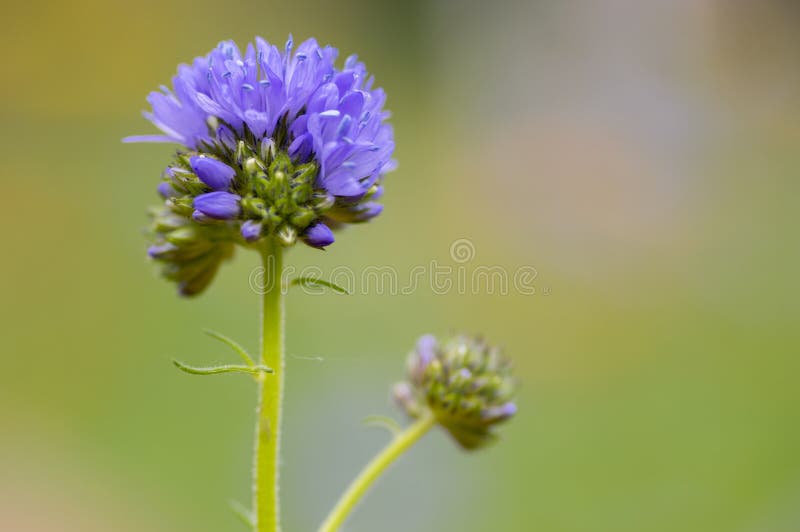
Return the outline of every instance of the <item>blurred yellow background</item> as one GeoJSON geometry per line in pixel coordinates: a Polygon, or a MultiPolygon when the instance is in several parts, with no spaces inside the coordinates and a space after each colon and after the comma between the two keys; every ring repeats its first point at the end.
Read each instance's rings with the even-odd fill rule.
{"type": "Polygon", "coordinates": [[[294,267],[390,265],[405,273],[434,259],[451,266],[450,245],[467,238],[476,250],[470,265],[535,266],[537,294],[437,294],[425,286],[408,295],[288,296],[288,375],[283,470],[286,531],[313,531],[348,481],[388,437],[359,423],[366,414],[401,414],[388,403],[389,385],[402,377],[404,357],[420,333],[459,330],[483,332],[514,358],[521,383],[519,415],[503,429],[503,441],[483,453],[465,455],[437,430],[390,471],[346,526],[348,531],[785,532],[800,530],[800,437],[798,236],[800,180],[800,8],[795,1],[627,0],[556,2],[404,1],[191,2],[3,1],[1,97],[4,253],[0,269],[0,353],[0,531],[243,531],[225,501],[247,500],[255,388],[244,377],[190,378],[170,366],[173,355],[194,363],[226,360],[224,350],[199,332],[213,327],[254,348],[258,338],[258,299],[247,285],[256,254],[240,253],[199,300],[180,300],[145,258],[146,207],[156,201],[155,186],[174,146],[120,144],[123,136],[154,131],[140,115],[148,92],[169,81],[177,66],[230,37],[243,44],[257,35],[282,43],[290,31],[298,41],[311,36],[361,57],[389,96],[401,168],[386,179],[385,213],[369,225],[345,231],[327,253],[297,247],[287,258],[294,267]]]}

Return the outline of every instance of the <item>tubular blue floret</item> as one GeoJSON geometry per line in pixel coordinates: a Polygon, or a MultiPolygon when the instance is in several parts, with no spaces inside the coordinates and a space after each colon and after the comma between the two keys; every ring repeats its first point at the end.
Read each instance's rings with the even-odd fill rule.
{"type": "Polygon", "coordinates": [[[244,239],[249,242],[253,242],[258,240],[261,235],[262,227],[261,223],[251,220],[247,220],[242,224],[241,229],[241,234],[244,239]]]}
{"type": "Polygon", "coordinates": [[[196,211],[210,218],[221,220],[229,220],[237,217],[240,212],[239,200],[242,199],[237,195],[222,191],[217,191],[213,192],[207,193],[195,197],[193,204],[196,211]]]}
{"type": "Polygon", "coordinates": [[[175,190],[169,182],[161,182],[158,186],[157,190],[162,197],[167,198],[175,194],[175,190]]]}
{"type": "Polygon", "coordinates": [[[229,188],[236,173],[234,169],[222,162],[212,158],[203,156],[195,155],[190,158],[190,165],[192,169],[201,181],[211,188],[218,191],[224,191],[229,188]]]}
{"type": "Polygon", "coordinates": [[[305,242],[312,247],[323,248],[333,243],[335,239],[332,231],[328,226],[323,223],[318,223],[310,227],[309,227],[303,236],[305,242]]]}

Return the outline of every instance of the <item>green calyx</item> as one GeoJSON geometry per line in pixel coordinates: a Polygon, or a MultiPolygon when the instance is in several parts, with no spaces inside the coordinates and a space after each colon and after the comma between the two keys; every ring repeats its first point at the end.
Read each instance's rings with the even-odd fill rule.
{"type": "Polygon", "coordinates": [[[203,152],[186,152],[178,154],[174,163],[165,174],[165,179],[175,194],[168,199],[168,205],[174,213],[187,217],[192,217],[194,197],[212,191],[192,170],[190,160],[195,155],[210,156],[224,163],[236,172],[227,192],[238,195],[241,211],[236,220],[224,221],[204,219],[204,223],[233,225],[239,230],[243,223],[250,222],[250,230],[246,239],[231,233],[242,244],[251,243],[263,237],[274,236],[285,246],[292,245],[308,227],[323,217],[335,205],[335,199],[323,190],[315,186],[319,166],[313,161],[302,163],[294,162],[285,151],[275,149],[275,143],[263,142],[257,148],[243,140],[239,140],[234,150],[222,144],[206,146],[203,152]]]}
{"type": "Polygon", "coordinates": [[[148,250],[150,256],[161,263],[164,277],[177,283],[180,295],[193,296],[205,290],[213,279],[221,263],[234,255],[234,243],[231,238],[231,229],[221,224],[211,224],[207,225],[195,223],[189,218],[177,215],[168,206],[160,209],[155,209],[150,213],[153,219],[151,233],[154,244],[148,250]]]}
{"type": "Polygon", "coordinates": [[[319,171],[316,162],[294,163],[285,151],[275,149],[275,143],[265,141],[258,145],[239,140],[234,149],[221,143],[203,147],[203,151],[179,152],[164,175],[167,196],[163,206],[152,211],[150,256],[162,264],[162,275],[178,284],[180,295],[195,296],[207,288],[223,261],[232,257],[236,244],[256,248],[260,239],[273,237],[284,246],[293,245],[309,226],[315,223],[333,208],[335,199],[314,185],[319,171]],[[222,162],[234,170],[235,174],[226,192],[239,195],[239,214],[234,219],[219,220],[197,215],[194,205],[195,197],[213,191],[193,171],[190,161],[195,154],[210,157],[222,162]]]}

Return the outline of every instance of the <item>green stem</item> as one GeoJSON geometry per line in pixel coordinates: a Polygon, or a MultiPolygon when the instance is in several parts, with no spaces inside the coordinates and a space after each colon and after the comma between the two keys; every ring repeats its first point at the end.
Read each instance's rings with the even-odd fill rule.
{"type": "Polygon", "coordinates": [[[319,529],[319,532],[336,532],[373,483],[385,470],[393,462],[430,430],[435,423],[435,419],[431,412],[427,411],[402,432],[396,435],[389,445],[382,450],[362,471],[357,478],[353,481],[319,529]]]}
{"type": "Polygon", "coordinates": [[[262,250],[264,273],[262,317],[262,348],[259,363],[273,369],[274,373],[268,375],[263,372],[258,379],[258,403],[255,442],[255,457],[253,469],[253,511],[255,532],[276,532],[280,531],[279,518],[279,497],[278,490],[281,410],[283,387],[284,362],[283,347],[284,325],[282,288],[281,284],[282,262],[282,249],[279,243],[268,238],[262,250]]]}

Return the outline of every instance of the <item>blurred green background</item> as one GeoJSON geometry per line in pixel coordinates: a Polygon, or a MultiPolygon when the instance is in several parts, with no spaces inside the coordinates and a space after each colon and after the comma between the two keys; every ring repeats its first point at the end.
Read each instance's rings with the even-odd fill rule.
{"type": "Polygon", "coordinates": [[[169,366],[173,355],[199,364],[228,356],[200,330],[216,328],[255,348],[258,337],[258,299],[248,287],[248,273],[258,264],[256,255],[241,252],[200,300],[180,300],[146,261],[141,233],[159,176],[174,146],[120,144],[122,136],[153,131],[140,114],[147,92],[170,80],[177,65],[207,51],[225,37],[244,43],[257,35],[282,43],[291,31],[297,41],[312,36],[362,58],[390,97],[400,169],[387,178],[386,212],[372,224],[344,232],[327,254],[297,247],[287,259],[293,266],[388,265],[403,273],[433,260],[452,265],[450,243],[465,237],[475,246],[470,265],[535,266],[537,294],[436,294],[425,285],[409,295],[288,296],[288,379],[283,470],[286,531],[312,531],[359,468],[386,440],[386,434],[359,425],[366,414],[400,415],[388,402],[389,385],[402,377],[404,356],[421,332],[482,331],[514,358],[522,385],[519,416],[505,427],[501,443],[476,455],[461,454],[441,431],[430,435],[383,479],[347,525],[348,531],[783,532],[800,530],[800,440],[798,235],[800,180],[800,11],[796,2],[743,0],[518,2],[437,1],[157,2],[4,2],[0,101],[4,245],[0,266],[2,361],[0,372],[0,530],[9,531],[242,531],[225,501],[247,498],[255,388],[243,377],[189,378],[169,366]]]}

